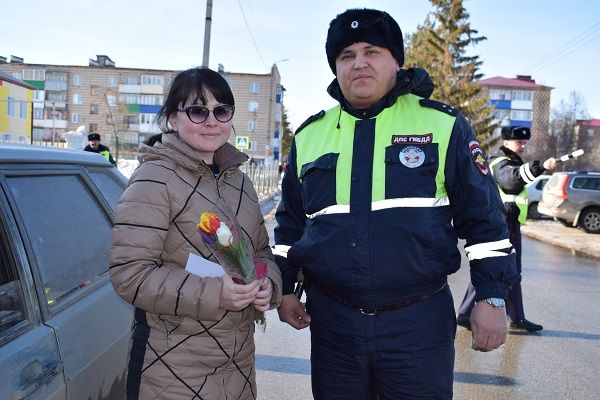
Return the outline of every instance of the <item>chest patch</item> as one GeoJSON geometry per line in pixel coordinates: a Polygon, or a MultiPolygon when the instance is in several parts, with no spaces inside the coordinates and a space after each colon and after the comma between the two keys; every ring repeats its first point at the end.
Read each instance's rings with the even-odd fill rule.
{"type": "Polygon", "coordinates": [[[469,147],[469,151],[474,162],[479,171],[484,175],[487,175],[489,171],[489,167],[486,159],[482,149],[477,141],[471,141],[468,146],[469,147]]]}
{"type": "Polygon", "coordinates": [[[428,134],[416,135],[393,135],[391,140],[391,144],[407,144],[420,145],[432,143],[432,133],[426,133],[428,134]]]}
{"type": "Polygon", "coordinates": [[[416,146],[407,146],[400,150],[399,155],[399,159],[402,164],[409,168],[416,168],[420,166],[424,163],[425,159],[425,155],[424,151],[420,148],[416,146]]]}

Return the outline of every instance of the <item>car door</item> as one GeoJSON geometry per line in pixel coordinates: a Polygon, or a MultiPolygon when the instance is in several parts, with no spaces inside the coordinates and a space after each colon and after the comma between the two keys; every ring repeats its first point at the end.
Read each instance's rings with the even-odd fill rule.
{"type": "Polygon", "coordinates": [[[12,210],[7,202],[5,182],[0,173],[0,370],[2,374],[0,381],[0,397],[17,400],[25,398],[35,400],[49,399],[57,400],[66,398],[66,388],[62,362],[60,356],[58,343],[53,329],[43,324],[36,293],[23,242],[17,229],[12,210]]]}
{"type": "Polygon", "coordinates": [[[14,204],[18,211],[17,224],[27,239],[34,278],[42,315],[46,325],[54,330],[62,359],[68,399],[111,399],[124,397],[125,375],[133,313],[132,307],[118,296],[112,287],[108,274],[108,260],[112,231],[112,206],[118,190],[123,191],[124,184],[115,179],[111,199],[106,199],[85,169],[74,167],[58,167],[36,170],[14,170],[6,178],[14,204]]]}

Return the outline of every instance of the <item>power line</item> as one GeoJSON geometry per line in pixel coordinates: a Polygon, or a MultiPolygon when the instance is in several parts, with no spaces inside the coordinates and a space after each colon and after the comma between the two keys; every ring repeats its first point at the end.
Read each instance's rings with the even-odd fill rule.
{"type": "Polygon", "coordinates": [[[525,68],[524,71],[532,73],[540,70],[556,62],[584,46],[600,37],[600,22],[593,25],[577,36],[561,46],[549,54],[525,68]],[[581,44],[582,40],[585,43],[581,44]],[[577,46],[574,49],[573,46],[577,46]]]}
{"type": "Polygon", "coordinates": [[[241,0],[237,0],[240,9],[245,23],[250,36],[254,45],[256,51],[265,69],[269,69],[268,68],[259,50],[254,37],[250,28],[240,1],[241,0]]]}

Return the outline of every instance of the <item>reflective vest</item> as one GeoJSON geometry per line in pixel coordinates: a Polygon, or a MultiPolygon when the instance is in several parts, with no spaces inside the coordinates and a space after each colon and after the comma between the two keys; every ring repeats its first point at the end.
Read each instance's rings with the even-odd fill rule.
{"type": "MultiPolygon", "coordinates": [[[[385,109],[378,115],[374,143],[374,156],[372,166],[371,210],[401,207],[429,207],[448,206],[449,202],[445,186],[444,169],[447,149],[455,119],[454,116],[423,106],[419,103],[420,97],[410,94],[399,97],[394,105],[385,109]],[[421,155],[427,162],[437,162],[437,170],[431,175],[431,183],[435,189],[431,197],[400,197],[386,196],[386,165],[390,162],[398,162],[398,151],[410,151],[411,146],[417,155],[421,155]]],[[[353,152],[366,149],[354,149],[355,122],[359,119],[345,112],[340,113],[340,105],[326,112],[324,116],[305,127],[295,138],[297,150],[296,166],[300,180],[314,168],[335,170],[335,204],[321,209],[308,211],[309,218],[325,214],[350,213],[350,207],[353,152]]]]}
{"type": "MultiPolygon", "coordinates": [[[[528,203],[527,196],[527,191],[524,186],[522,190],[519,194],[515,195],[506,194],[501,188],[502,187],[498,186],[502,201],[505,203],[516,203],[519,210],[518,220],[521,225],[526,223],[528,203]]],[[[507,157],[498,157],[488,164],[491,171],[492,175],[494,174],[494,167],[500,162],[506,160],[511,160],[507,157]]]]}
{"type": "Polygon", "coordinates": [[[104,151],[100,151],[99,154],[100,154],[108,161],[110,161],[110,152],[107,150],[102,150],[104,151]]]}

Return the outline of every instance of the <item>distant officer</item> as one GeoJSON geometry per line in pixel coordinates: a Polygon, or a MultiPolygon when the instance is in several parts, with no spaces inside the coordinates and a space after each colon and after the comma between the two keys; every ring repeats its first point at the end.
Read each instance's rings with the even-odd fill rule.
{"type": "MultiPolygon", "coordinates": [[[[542,175],[545,170],[554,170],[557,162],[555,158],[549,158],[542,163],[538,160],[528,163],[524,163],[521,157],[531,136],[530,128],[519,126],[502,127],[501,133],[504,143],[495,154],[490,157],[489,166],[500,191],[504,204],[510,236],[510,240],[516,252],[517,257],[516,261],[518,277],[509,290],[507,302],[507,314],[511,328],[524,330],[532,332],[542,330],[542,325],[532,323],[525,318],[522,298],[521,283],[521,238],[520,225],[525,223],[527,212],[527,192],[525,185],[532,182],[537,176],[542,175]]],[[[460,308],[457,318],[457,324],[471,330],[470,315],[475,302],[475,288],[470,283],[460,308]]]]}
{"type": "Polygon", "coordinates": [[[116,163],[112,156],[108,147],[100,143],[101,138],[98,133],[90,133],[88,136],[88,140],[89,144],[84,148],[84,151],[99,153],[111,163],[116,166],[116,163]]]}

